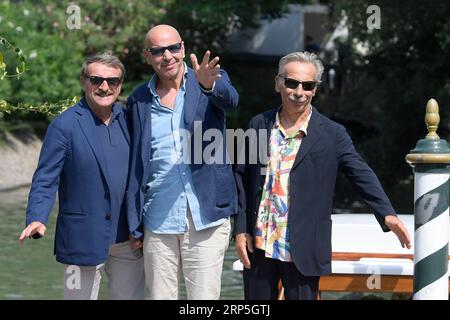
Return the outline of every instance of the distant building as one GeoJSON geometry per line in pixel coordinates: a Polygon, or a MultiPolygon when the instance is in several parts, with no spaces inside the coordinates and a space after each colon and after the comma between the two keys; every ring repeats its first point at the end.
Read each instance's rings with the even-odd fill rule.
{"type": "Polygon", "coordinates": [[[313,38],[316,43],[320,48],[327,32],[326,26],[329,10],[327,6],[323,5],[297,5],[289,5],[289,12],[279,19],[262,19],[259,28],[245,29],[235,33],[230,36],[230,43],[227,50],[232,53],[247,56],[258,59],[272,59],[276,60],[290,52],[305,50],[305,38],[307,35],[313,38]]]}

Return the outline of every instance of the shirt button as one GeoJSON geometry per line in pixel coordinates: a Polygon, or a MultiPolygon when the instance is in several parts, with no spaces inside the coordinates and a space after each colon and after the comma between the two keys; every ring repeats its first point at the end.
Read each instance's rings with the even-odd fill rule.
{"type": "Polygon", "coordinates": [[[109,214],[107,214],[105,218],[106,220],[110,220],[111,219],[111,215],[109,214]]]}
{"type": "Polygon", "coordinates": [[[181,195],[181,198],[184,198],[185,194],[183,192],[181,195]]]}

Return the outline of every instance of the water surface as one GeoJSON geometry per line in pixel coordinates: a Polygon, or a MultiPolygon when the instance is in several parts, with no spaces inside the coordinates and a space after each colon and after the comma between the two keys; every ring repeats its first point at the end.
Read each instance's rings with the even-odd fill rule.
{"type": "MultiPolygon", "coordinates": [[[[25,225],[25,213],[29,188],[20,188],[15,190],[0,192],[0,299],[63,299],[63,269],[62,264],[56,262],[53,252],[53,247],[56,217],[56,205],[54,208],[49,220],[45,237],[38,240],[27,239],[23,246],[19,245],[18,238],[25,225]]],[[[232,270],[232,263],[237,259],[234,249],[234,244],[230,243],[225,259],[222,277],[222,290],[221,299],[243,299],[243,285],[240,273],[232,270]]],[[[107,299],[107,289],[106,276],[103,276],[99,299],[107,299]]],[[[181,297],[185,298],[185,291],[182,287],[181,297]]]]}

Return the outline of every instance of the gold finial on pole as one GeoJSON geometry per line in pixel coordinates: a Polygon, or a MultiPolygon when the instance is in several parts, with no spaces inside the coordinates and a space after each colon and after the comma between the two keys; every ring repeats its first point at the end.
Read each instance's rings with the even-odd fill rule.
{"type": "Polygon", "coordinates": [[[438,125],[440,121],[439,111],[439,107],[437,101],[434,99],[430,99],[427,103],[426,108],[425,122],[428,130],[428,134],[426,135],[425,139],[437,140],[441,138],[436,133],[438,125]]]}

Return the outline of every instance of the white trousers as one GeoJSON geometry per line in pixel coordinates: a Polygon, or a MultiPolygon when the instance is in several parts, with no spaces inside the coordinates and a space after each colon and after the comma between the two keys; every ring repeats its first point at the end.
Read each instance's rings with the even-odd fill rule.
{"type": "Polygon", "coordinates": [[[116,244],[110,246],[107,260],[103,263],[96,266],[87,266],[65,265],[64,270],[64,300],[96,300],[98,296],[102,271],[106,273],[108,280],[108,299],[115,300],[140,300],[144,299],[145,282],[142,249],[134,250],[130,248],[128,241],[116,244]]]}
{"type": "Polygon", "coordinates": [[[229,218],[221,225],[196,232],[189,210],[187,213],[187,231],[183,234],[157,234],[145,229],[144,242],[144,259],[146,283],[150,293],[150,299],[159,300],[172,300],[179,299],[179,290],[180,278],[183,274],[188,300],[216,300],[220,299],[221,279],[224,257],[229,244],[230,226],[229,218]]]}

